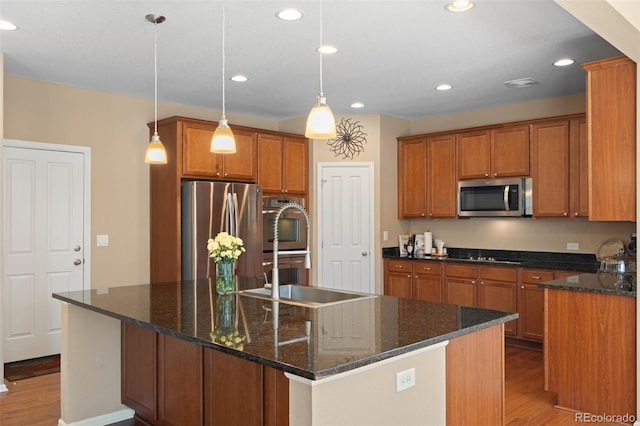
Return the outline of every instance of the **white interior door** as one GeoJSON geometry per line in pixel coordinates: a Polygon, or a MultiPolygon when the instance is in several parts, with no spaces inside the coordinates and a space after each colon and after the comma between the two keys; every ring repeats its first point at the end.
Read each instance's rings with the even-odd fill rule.
{"type": "Polygon", "coordinates": [[[3,157],[4,204],[4,276],[2,292],[2,311],[4,362],[9,362],[60,353],[60,337],[61,313],[60,302],[50,297],[53,292],[80,290],[84,289],[84,181],[84,157],[82,153],[11,147],[5,145],[3,157]]]}
{"type": "Polygon", "coordinates": [[[318,201],[320,245],[318,285],[323,287],[368,293],[375,293],[375,284],[373,278],[373,262],[371,258],[373,249],[373,163],[354,163],[340,162],[338,163],[319,163],[319,197],[318,201]]]}

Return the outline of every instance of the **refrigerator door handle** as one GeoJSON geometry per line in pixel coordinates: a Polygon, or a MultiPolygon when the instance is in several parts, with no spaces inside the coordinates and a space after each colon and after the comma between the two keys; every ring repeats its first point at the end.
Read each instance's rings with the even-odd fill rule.
{"type": "Polygon", "coordinates": [[[238,208],[238,204],[237,193],[234,192],[232,195],[233,205],[233,214],[232,219],[234,226],[234,231],[233,235],[236,237],[239,237],[239,225],[238,208]]]}
{"type": "Polygon", "coordinates": [[[229,235],[233,235],[233,224],[231,220],[232,214],[233,205],[232,204],[231,194],[227,192],[226,200],[226,204],[225,225],[225,229],[224,229],[229,235]]]}

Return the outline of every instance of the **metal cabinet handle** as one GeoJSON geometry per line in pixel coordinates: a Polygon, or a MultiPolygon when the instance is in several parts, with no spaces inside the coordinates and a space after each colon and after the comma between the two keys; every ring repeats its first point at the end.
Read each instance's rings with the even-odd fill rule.
{"type": "Polygon", "coordinates": [[[411,278],[411,277],[410,273],[408,276],[407,274],[407,278],[411,278]]]}
{"type": "Polygon", "coordinates": [[[525,289],[525,286],[523,285],[522,284],[521,289],[525,289]]]}
{"type": "Polygon", "coordinates": [[[563,213],[564,216],[568,216],[568,213],[566,212],[563,213]]]}
{"type": "Polygon", "coordinates": [[[578,216],[580,214],[578,212],[574,212],[574,216],[578,216]]]}
{"type": "Polygon", "coordinates": [[[425,267],[424,269],[427,271],[431,271],[431,267],[425,267]]]}
{"type": "Polygon", "coordinates": [[[539,276],[531,276],[532,279],[536,280],[540,280],[542,278],[539,276]]]}
{"type": "Polygon", "coordinates": [[[75,266],[82,264],[82,260],[80,259],[75,259],[73,263],[75,264],[73,265],[77,265],[75,266]]]}

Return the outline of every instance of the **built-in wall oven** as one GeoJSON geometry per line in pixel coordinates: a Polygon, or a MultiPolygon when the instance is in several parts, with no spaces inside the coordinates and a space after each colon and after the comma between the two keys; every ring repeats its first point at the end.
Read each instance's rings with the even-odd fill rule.
{"type": "MultiPolygon", "coordinates": [[[[278,235],[279,251],[288,250],[305,250],[307,247],[307,231],[305,218],[303,213],[298,210],[290,208],[282,212],[279,220],[278,231],[278,235]]],[[[294,197],[283,197],[265,196],[263,199],[263,252],[273,252],[274,230],[274,226],[275,218],[280,208],[289,203],[295,203],[304,207],[304,198],[294,197]]]]}
{"type": "MultiPolygon", "coordinates": [[[[287,254],[287,251],[307,250],[307,229],[304,214],[298,210],[289,208],[283,211],[279,219],[278,226],[278,270],[279,284],[293,284],[308,285],[308,271],[305,267],[305,254],[287,254]]],[[[266,283],[272,283],[273,257],[274,225],[276,214],[284,206],[290,203],[296,203],[305,208],[305,199],[300,197],[263,196],[263,270],[266,283]]]]}

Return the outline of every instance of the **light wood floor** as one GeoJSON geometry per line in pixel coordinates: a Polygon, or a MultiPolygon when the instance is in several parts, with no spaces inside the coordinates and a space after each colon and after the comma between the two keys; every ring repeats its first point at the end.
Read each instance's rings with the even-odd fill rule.
{"type": "MultiPolygon", "coordinates": [[[[506,383],[505,422],[507,426],[525,426],[552,425],[556,426],[575,425],[573,413],[554,408],[555,396],[543,390],[543,356],[542,352],[508,346],[505,351],[506,383]]],[[[12,383],[5,382],[9,388],[9,392],[0,393],[0,426],[55,426],[60,416],[60,402],[59,398],[60,374],[56,373],[12,383]]]]}

